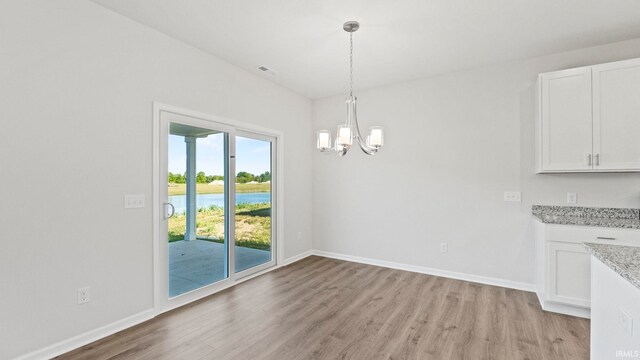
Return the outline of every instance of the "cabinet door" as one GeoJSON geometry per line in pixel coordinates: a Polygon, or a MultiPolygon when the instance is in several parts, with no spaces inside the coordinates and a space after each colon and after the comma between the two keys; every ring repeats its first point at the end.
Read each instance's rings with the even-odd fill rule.
{"type": "Polygon", "coordinates": [[[591,71],[590,67],[581,68],[542,74],[540,78],[541,84],[541,101],[542,171],[580,171],[592,169],[592,105],[591,82],[591,71]]]}
{"type": "Polygon", "coordinates": [[[585,307],[590,307],[590,288],[591,284],[590,254],[583,248],[582,244],[554,242],[548,242],[548,279],[547,300],[570,305],[585,307]]]}
{"type": "Polygon", "coordinates": [[[593,105],[594,127],[594,168],[600,170],[640,170],[640,59],[624,61],[594,66],[592,70],[593,76],[593,105]]]}

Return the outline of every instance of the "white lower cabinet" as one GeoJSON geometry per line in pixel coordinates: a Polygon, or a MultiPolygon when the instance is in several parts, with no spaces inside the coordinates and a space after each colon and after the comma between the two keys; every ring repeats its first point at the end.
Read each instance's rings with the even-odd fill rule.
{"type": "Polygon", "coordinates": [[[547,242],[548,264],[547,300],[559,303],[585,308],[590,308],[590,255],[581,244],[556,242],[547,242]]]}
{"type": "Polygon", "coordinates": [[[581,243],[585,242],[613,244],[633,246],[640,246],[640,231],[632,229],[624,229],[569,225],[545,224],[536,219],[535,224],[536,250],[536,292],[543,310],[576,316],[590,318],[591,314],[591,256],[581,243]]]}

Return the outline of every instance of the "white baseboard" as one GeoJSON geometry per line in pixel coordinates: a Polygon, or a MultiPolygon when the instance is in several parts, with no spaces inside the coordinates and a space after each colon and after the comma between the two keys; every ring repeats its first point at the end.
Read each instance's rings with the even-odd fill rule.
{"type": "MultiPolygon", "coordinates": [[[[21,356],[13,360],[32,360],[49,359],[73,350],[143,322],[154,318],[156,314],[154,309],[150,309],[96,329],[87,332],[71,338],[21,356]]],[[[238,281],[236,284],[245,281],[276,269],[282,266],[288,265],[303,259],[314,254],[311,250],[305,252],[291,257],[284,260],[282,264],[251,275],[238,281]]]]}
{"type": "Polygon", "coordinates": [[[309,250],[307,251],[302,253],[291,257],[286,259],[282,262],[281,266],[285,266],[290,264],[301,260],[312,255],[313,255],[313,250],[309,250]]]}
{"type": "Polygon", "coordinates": [[[588,308],[563,304],[553,302],[544,300],[545,297],[544,293],[537,292],[537,295],[541,308],[545,311],[557,313],[567,315],[589,319],[591,318],[591,313],[590,308],[588,308]]]}
{"type": "Polygon", "coordinates": [[[539,303],[543,309],[544,311],[544,302],[545,304],[544,297],[544,293],[543,293],[536,291],[536,293],[539,303]]]}
{"type": "MultiPolygon", "coordinates": [[[[269,272],[277,268],[291,264],[313,255],[383,267],[467,281],[484,284],[526,291],[535,291],[535,285],[531,284],[469,274],[455,272],[399,263],[316,250],[310,250],[286,259],[276,267],[254,275],[258,276],[265,272],[269,272]]],[[[46,347],[19,357],[15,360],[49,359],[80,347],[153,318],[156,314],[154,309],[149,309],[121,320],[46,347]]],[[[250,275],[247,279],[254,277],[250,275]]]]}
{"type": "Polygon", "coordinates": [[[368,258],[354,256],[336,253],[317,250],[313,250],[314,255],[336,259],[361,263],[366,264],[407,271],[437,276],[496,286],[526,291],[531,292],[535,292],[535,284],[532,284],[476,275],[449,271],[420,266],[411,265],[368,258]]]}
{"type": "Polygon", "coordinates": [[[65,353],[123,330],[153,318],[155,314],[154,309],[149,309],[126,318],[76,336],[51,345],[41,349],[21,356],[14,360],[31,360],[50,359],[54,357],[65,353]]]}
{"type": "Polygon", "coordinates": [[[551,302],[542,302],[541,305],[542,309],[549,312],[557,313],[572,316],[588,319],[591,317],[591,312],[589,308],[586,308],[555,303],[551,302]]]}

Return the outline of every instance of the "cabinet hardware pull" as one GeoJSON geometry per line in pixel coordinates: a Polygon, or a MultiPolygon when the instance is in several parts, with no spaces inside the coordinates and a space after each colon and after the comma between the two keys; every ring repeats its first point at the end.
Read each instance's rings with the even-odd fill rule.
{"type": "Polygon", "coordinates": [[[588,154],[587,157],[588,166],[592,166],[592,155],[590,154],[588,154]]]}
{"type": "Polygon", "coordinates": [[[597,239],[602,240],[616,240],[616,238],[614,237],[604,237],[598,236],[597,239]]]}
{"type": "Polygon", "coordinates": [[[598,166],[600,165],[600,154],[596,154],[595,157],[595,165],[598,166]]]}

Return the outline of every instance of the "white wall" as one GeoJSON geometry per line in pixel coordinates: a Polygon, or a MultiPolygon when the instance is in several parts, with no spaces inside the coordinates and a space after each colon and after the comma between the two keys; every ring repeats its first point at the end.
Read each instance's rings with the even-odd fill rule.
{"type": "Polygon", "coordinates": [[[283,131],[285,144],[285,258],[311,250],[311,101],[195,49],[84,0],[10,0],[0,3],[0,200],[0,360],[15,357],[152,308],[152,102],[156,101],[283,131]],[[123,210],[123,196],[126,192],[146,194],[148,207],[138,210],[123,210]],[[76,305],[76,289],[91,285],[92,301],[82,306],[76,305]]]}
{"type": "MultiPolygon", "coordinates": [[[[372,158],[355,149],[344,158],[318,153],[313,155],[313,248],[317,250],[457,272],[528,284],[534,281],[534,244],[532,235],[531,204],[563,205],[568,191],[578,192],[578,206],[638,207],[640,203],[640,174],[578,174],[534,175],[534,129],[535,83],[538,73],[635,57],[640,57],[640,39],[604,46],[439,76],[357,92],[361,126],[383,125],[386,133],[384,150],[372,158]],[[503,202],[503,191],[520,190],[523,195],[523,203],[503,202]],[[444,254],[439,251],[440,242],[449,242],[449,252],[444,254]]],[[[314,130],[326,128],[334,130],[336,125],[344,121],[344,95],[314,101],[314,130]]]]}

